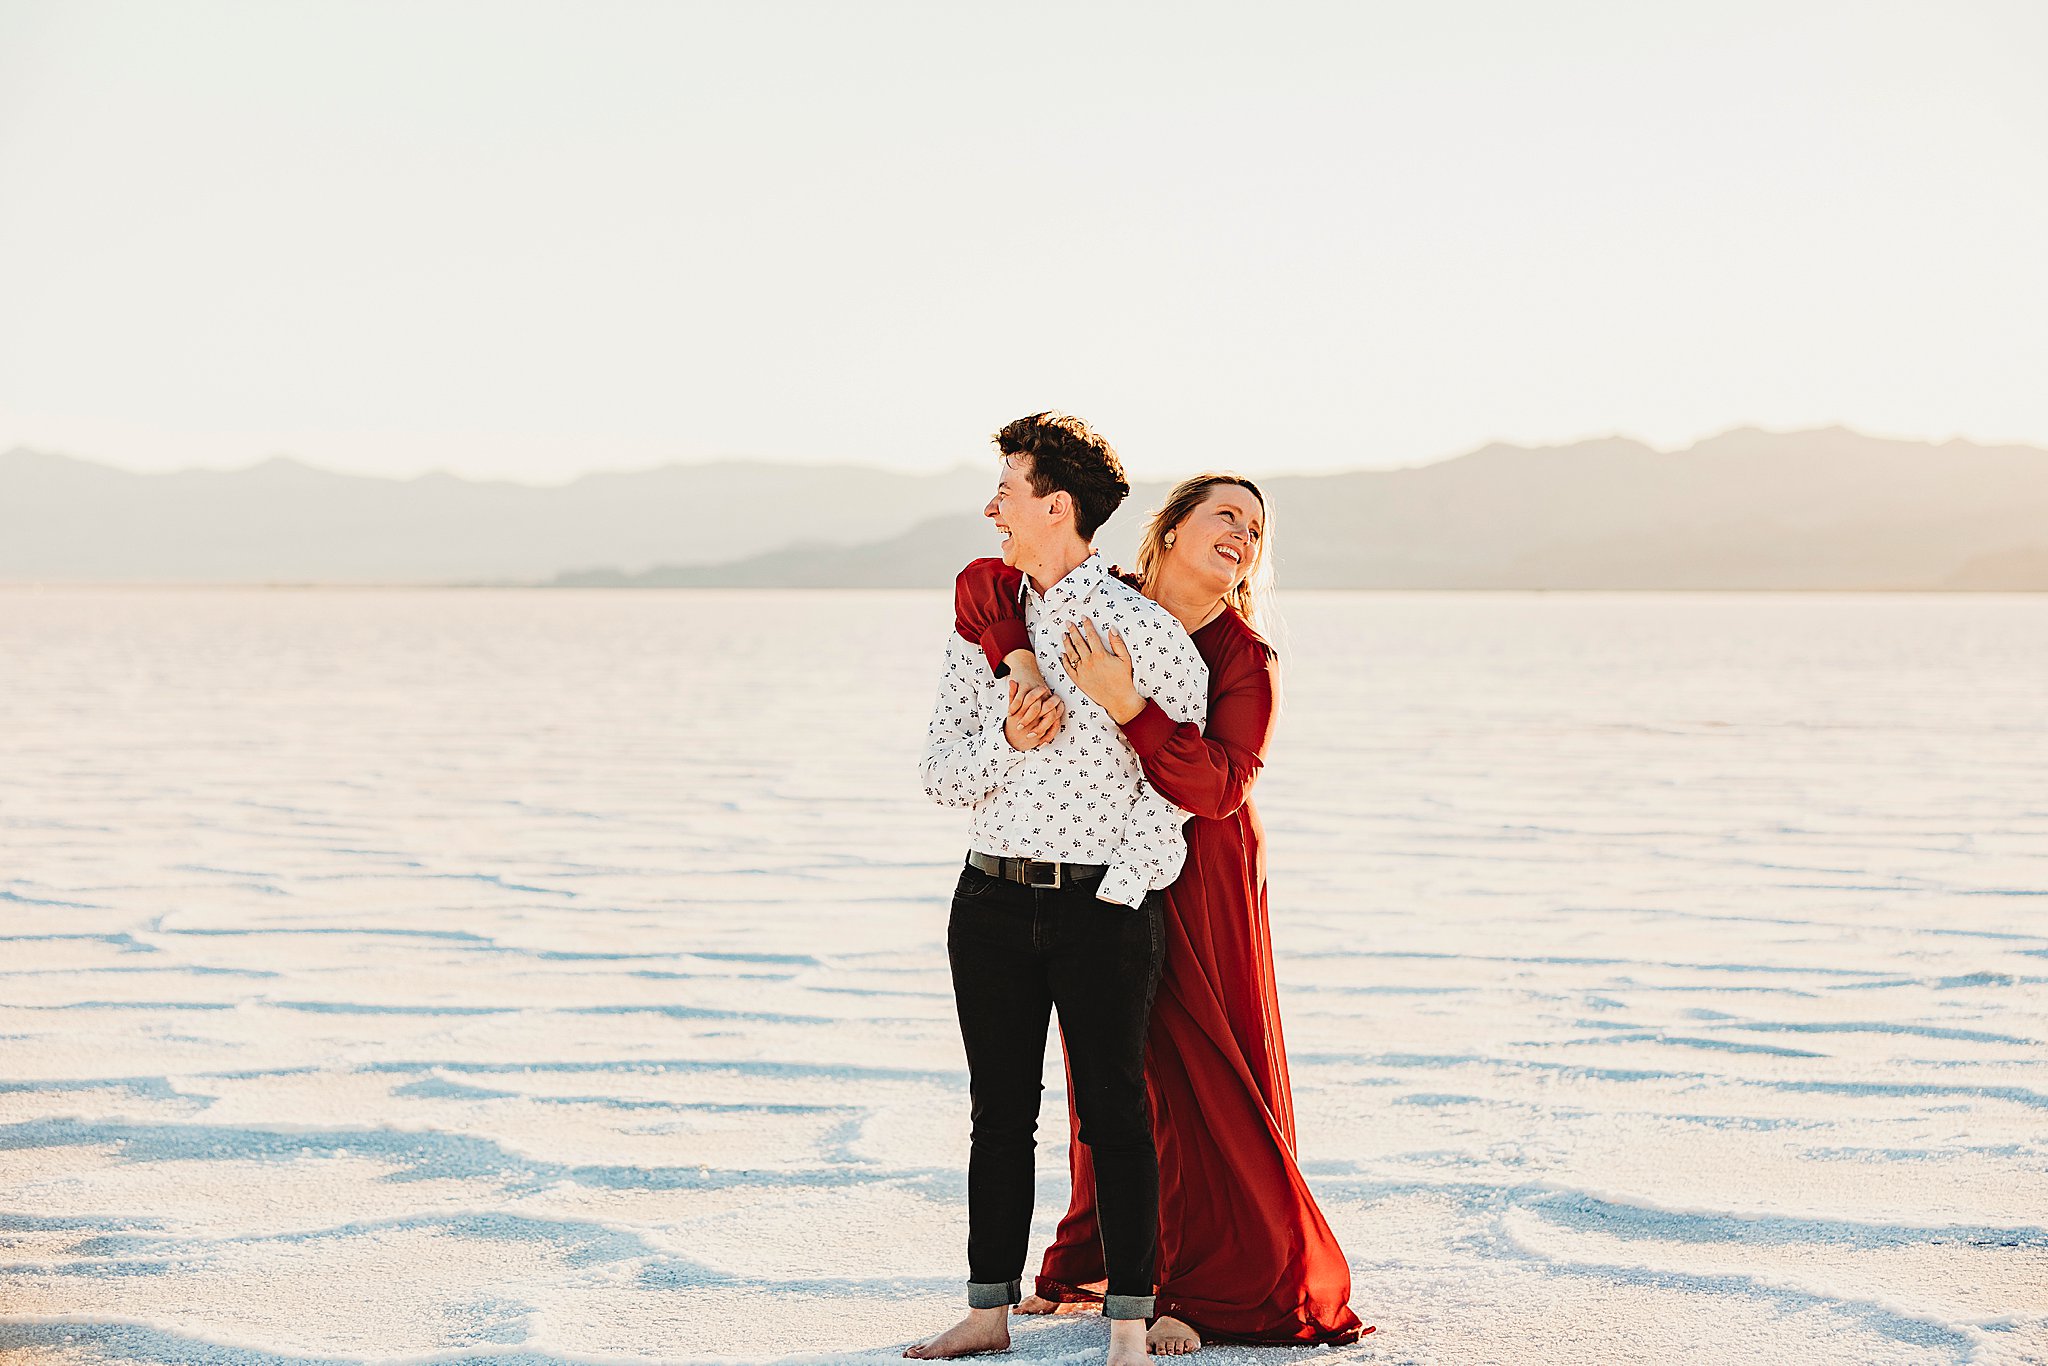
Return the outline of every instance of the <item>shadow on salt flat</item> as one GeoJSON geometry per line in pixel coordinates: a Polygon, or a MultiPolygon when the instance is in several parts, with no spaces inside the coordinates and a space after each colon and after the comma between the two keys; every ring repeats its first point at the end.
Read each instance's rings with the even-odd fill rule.
{"type": "Polygon", "coordinates": [[[113,1227],[123,1229],[158,1229],[165,1226],[163,1219],[146,1216],[127,1217],[106,1215],[80,1216],[46,1216],[12,1213],[0,1213],[0,1232],[49,1232],[98,1230],[113,1227]]]}
{"type": "Polygon", "coordinates": [[[119,1091],[139,1099],[170,1103],[188,1104],[202,1109],[215,1104],[218,1097],[179,1090],[164,1077],[126,1077],[122,1078],[56,1079],[22,1082],[0,1081],[0,1094],[30,1094],[103,1091],[119,1091]]]}
{"type": "Polygon", "coordinates": [[[224,1126],[93,1123],[58,1117],[0,1126],[0,1150],[111,1145],[126,1162],[279,1162],[347,1156],[381,1162],[392,1169],[377,1179],[388,1182],[458,1180],[493,1182],[504,1193],[529,1193],[562,1184],[617,1190],[718,1190],[754,1188],[842,1188],[855,1183],[885,1182],[941,1200],[964,1194],[964,1175],[952,1168],[881,1167],[859,1160],[792,1169],[714,1169],[698,1164],[675,1166],[558,1163],[524,1157],[485,1137],[446,1132],[387,1129],[275,1131],[224,1126]]]}
{"type": "MultiPolygon", "coordinates": [[[[1903,977],[1889,980],[1832,985],[1829,990],[1863,990],[1911,987],[1942,991],[1982,987],[2008,987],[2048,983],[2048,978],[2022,977],[2009,974],[1981,971],[1962,975],[1925,979],[1903,977]]],[[[2048,955],[2048,951],[2023,950],[2022,953],[2048,955]]]]}
{"type": "MultiPolygon", "coordinates": [[[[774,1080],[838,1080],[862,1084],[907,1083],[928,1085],[947,1090],[965,1090],[966,1071],[753,1060],[663,1059],[628,1059],[624,1060],[480,1062],[459,1060],[374,1062],[354,1070],[365,1074],[431,1077],[442,1072],[476,1075],[566,1074],[663,1076],[672,1074],[742,1076],[774,1080]]],[[[148,1088],[169,1084],[165,1078],[142,1077],[0,1082],[0,1091],[138,1087],[138,1095],[154,1095],[148,1088]]],[[[243,1082],[331,1074],[332,1069],[310,1064],[270,1068],[216,1070],[187,1074],[196,1078],[243,1082]]],[[[187,1099],[203,1100],[209,1097],[172,1092],[187,1099]]],[[[31,1037],[0,1034],[0,1039],[31,1037]]],[[[803,1107],[790,1107],[789,1112],[798,1114],[803,1107]]]]}
{"type": "Polygon", "coordinates": [[[765,1060],[684,1059],[613,1059],[582,1061],[412,1061],[371,1063],[359,1070],[371,1073],[413,1074],[440,1071],[469,1074],[497,1075],[533,1072],[546,1073],[639,1074],[649,1075],[709,1073],[796,1080],[829,1080],[859,1083],[908,1082],[965,1090],[967,1077],[964,1067],[956,1070],[902,1068],[853,1064],[821,1064],[765,1060]]]}
{"type": "MultiPolygon", "coordinates": [[[[1896,977],[1895,972],[1808,965],[1656,960],[1652,959],[1598,956],[1548,955],[1506,955],[1379,949],[1364,950],[1330,950],[1279,955],[1284,959],[1327,960],[1365,959],[1370,960],[1410,959],[1459,963],[1502,963],[1542,966],[1651,968],[1678,971],[1724,973],[1746,973],[1867,979],[1896,977]]],[[[1689,984],[1675,989],[1702,990],[1698,984],[1689,984]]],[[[1629,983],[1631,987],[1651,988],[1653,984],[1629,983]]],[[[1719,992],[1728,989],[1717,983],[1711,989],[1719,992]]]]}
{"type": "MultiPolygon", "coordinates": [[[[24,905],[87,910],[110,910],[106,905],[59,899],[34,897],[0,888],[0,900],[24,905]]],[[[68,937],[87,938],[105,938],[109,936],[48,936],[26,935],[8,937],[27,939],[68,937]]]]}
{"type": "Polygon", "coordinates": [[[136,1266],[150,1273],[173,1267],[191,1268],[196,1261],[225,1251],[259,1248],[269,1245],[301,1245],[378,1239],[390,1233],[425,1232],[474,1241],[548,1246],[564,1254],[564,1266],[578,1268],[667,1256],[634,1232],[587,1220],[536,1217],[499,1211],[468,1211],[452,1214],[414,1214],[314,1228],[216,1238],[145,1232],[104,1234],[82,1240],[66,1250],[70,1255],[114,1259],[90,1269],[99,1274],[116,1274],[115,1266],[136,1266]]]}
{"type": "MultiPolygon", "coordinates": [[[[123,1280],[164,1275],[173,1271],[190,1271],[193,1259],[164,1257],[151,1259],[139,1258],[88,1260],[76,1260],[34,1267],[32,1274],[39,1277],[70,1277],[100,1280],[123,1280]]],[[[66,1250],[66,1256],[76,1258],[91,1257],[95,1255],[74,1248],[66,1250]]],[[[23,1275],[24,1267],[16,1265],[5,1268],[12,1274],[23,1275]]]]}
{"type": "Polygon", "coordinates": [[[2038,1040],[2000,1033],[1935,1026],[1896,1024],[1885,1022],[1737,1022],[1722,1027],[1765,1032],[1783,1032],[1829,1034],[1885,1034],[1955,1041],[2021,1045],[2036,1045],[2038,1040]]]}
{"type": "Polygon", "coordinates": [[[111,1000],[87,1000],[65,1003],[11,1006],[10,1009],[42,1011],[119,1010],[154,1011],[222,1011],[235,1009],[241,1003],[209,1001],[111,1000]]]}
{"type": "Polygon", "coordinates": [[[666,1004],[620,1004],[561,1008],[561,1013],[588,1015],[654,1015],[677,1019],[742,1021],[764,1023],[803,1024],[832,1024],[841,1022],[835,1017],[756,1011],[744,1011],[666,1004]]]}
{"type": "Polygon", "coordinates": [[[2004,1227],[1972,1225],[1922,1226],[1774,1215],[1676,1211],[1573,1192],[1534,1192],[1517,1201],[1518,1206],[1560,1227],[1583,1231],[1596,1231],[1623,1239],[1751,1246],[1822,1245],[1870,1251],[1935,1245],[1968,1244],[1990,1247],[2032,1247],[2048,1249],[2048,1230],[2031,1226],[2004,1227]]]}
{"type": "MultiPolygon", "coordinates": [[[[1641,1043],[1692,1048],[1741,1054],[1813,1059],[1824,1058],[1828,1055],[1812,1051],[1764,1044],[1751,1044],[1730,1040],[1666,1034],[1646,1031],[1603,1034],[1595,1038],[1556,1040],[1522,1040],[1517,1046],[1544,1048],[1565,1048],[1599,1045],[1641,1043]]],[[[1613,1026],[1596,1026],[1605,1029],[1613,1026]]]]}
{"type": "Polygon", "coordinates": [[[545,1218],[500,1211],[469,1211],[455,1214],[415,1214],[355,1222],[324,1228],[240,1237],[232,1240],[237,1247],[269,1243],[296,1244],[375,1237],[392,1232],[430,1232],[476,1241],[547,1245],[563,1253],[565,1266],[577,1268],[663,1255],[635,1232],[594,1221],[563,1218],[545,1218]]]}
{"type": "Polygon", "coordinates": [[[186,963],[159,965],[106,965],[0,971],[0,976],[49,977],[111,974],[130,975],[144,974],[203,977],[208,976],[233,977],[248,979],[275,979],[283,975],[277,971],[186,963]]]}
{"type": "Polygon", "coordinates": [[[428,1077],[393,1088],[390,1094],[396,1097],[474,1101],[509,1100],[538,1104],[587,1106],[632,1111],[654,1110],[685,1113],[777,1115],[785,1116],[839,1114],[858,1107],[816,1103],[718,1102],[635,1100],[604,1094],[568,1095],[522,1092],[471,1086],[437,1077],[428,1077]]]}
{"type": "MultiPolygon", "coordinates": [[[[325,926],[164,927],[159,916],[148,932],[163,935],[247,938],[277,936],[306,936],[391,937],[448,941],[497,950],[498,945],[487,936],[467,931],[365,926],[359,927],[325,926]]],[[[156,946],[141,945],[154,952],[156,946]]]]}
{"type": "Polygon", "coordinates": [[[801,1296],[808,1300],[852,1300],[867,1302],[882,1298],[897,1299],[910,1292],[934,1295],[958,1294],[961,1282],[958,1276],[910,1277],[782,1277],[734,1274],[678,1256],[662,1255],[650,1260],[633,1278],[635,1289],[660,1293],[688,1290],[712,1286],[741,1288],[784,1296],[801,1296]]]}
{"type": "MultiPolygon", "coordinates": [[[[186,1366],[360,1366],[361,1358],[279,1352],[270,1349],[224,1345],[139,1323],[113,1323],[76,1320],[34,1322],[0,1322],[0,1354],[33,1349],[69,1355],[90,1353],[78,1359],[93,1362],[175,1363],[186,1366]]],[[[528,1352],[524,1361],[540,1366],[555,1359],[528,1352]]],[[[479,1360],[472,1352],[446,1354],[450,1359],[479,1360]]],[[[509,1363],[511,1356],[492,1359],[509,1363]]]]}
{"type": "Polygon", "coordinates": [[[519,1013],[522,1007],[399,1005],[364,1003],[344,1001],[276,1001],[259,1001],[254,1004],[305,1013],[339,1015],[382,1016],[460,1017],[519,1013]]]}
{"type": "Polygon", "coordinates": [[[2044,1152],[2038,1144],[1965,1144],[1939,1147],[1814,1146],[1803,1149],[1803,1156],[1814,1161],[1842,1161],[1867,1163],[1873,1160],[1894,1163],[1923,1163],[1951,1161],[1960,1156],[1998,1158],[2041,1158],[2044,1152]]]}
{"type": "Polygon", "coordinates": [[[447,881],[481,883],[501,890],[557,897],[567,900],[578,899],[582,894],[576,891],[515,882],[497,874],[477,872],[429,872],[408,870],[403,872],[371,872],[309,873],[300,875],[308,883],[351,881],[447,881]]]}
{"type": "Polygon", "coordinates": [[[59,933],[0,935],[0,943],[13,942],[95,942],[117,948],[126,953],[155,953],[161,951],[158,946],[144,942],[125,932],[115,933],[59,933]]]}
{"type": "Polygon", "coordinates": [[[2048,1095],[2019,1087],[1939,1084],[1931,1083],[1883,1083],[1765,1080],[1745,1080],[1742,1084],[1760,1086],[1787,1092],[1865,1097],[1984,1099],[2002,1100],[2032,1108],[2048,1109],[2048,1095]]]}
{"type": "Polygon", "coordinates": [[[1977,1336],[1872,1300],[1848,1300],[1832,1294],[1803,1291],[1740,1274],[1690,1273],[1611,1264],[1572,1261],[1529,1249],[1505,1238],[1514,1255],[1552,1275],[1600,1281],[1609,1284],[1682,1291],[1705,1297],[1770,1303],[1786,1314],[1818,1310],[1832,1318],[1851,1320],[1873,1335],[1906,1345],[1949,1353],[1959,1366],[1977,1359],[1977,1336]]]}
{"type": "MultiPolygon", "coordinates": [[[[1709,1082],[1737,1089],[1758,1089],[1794,1093],[1900,1099],[1938,1098],[2002,1100],[2032,1108],[2048,1109],[2048,1095],[2022,1087],[1966,1084],[1851,1082],[1736,1076],[1693,1071],[1600,1067],[1516,1058],[1487,1057],[1479,1055],[1297,1053],[1291,1056],[1296,1067],[1344,1066],[1412,1068],[1486,1067],[1499,1072],[1548,1072],[1579,1079],[1627,1084],[1646,1081],[1709,1082]]],[[[1363,1084],[1347,1080],[1346,1085],[1363,1084]]]]}
{"type": "Polygon", "coordinates": [[[536,1164],[513,1155],[491,1140],[453,1133],[386,1129],[277,1131],[229,1126],[163,1124],[90,1123],[55,1117],[0,1126],[0,1150],[109,1145],[129,1162],[273,1162],[343,1156],[374,1159],[394,1168],[384,1180],[473,1179],[498,1178],[539,1184],[560,1174],[555,1164],[536,1164]]]}

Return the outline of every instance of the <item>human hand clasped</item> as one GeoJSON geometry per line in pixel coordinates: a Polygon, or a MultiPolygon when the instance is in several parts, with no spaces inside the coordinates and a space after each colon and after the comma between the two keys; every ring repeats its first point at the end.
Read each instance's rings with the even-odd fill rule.
{"type": "Polygon", "coordinates": [[[1037,674],[1036,681],[1016,676],[1020,672],[1013,667],[1004,730],[1005,737],[1012,748],[1020,751],[1029,750],[1048,742],[1056,735],[1064,716],[1064,705],[1037,674]]]}

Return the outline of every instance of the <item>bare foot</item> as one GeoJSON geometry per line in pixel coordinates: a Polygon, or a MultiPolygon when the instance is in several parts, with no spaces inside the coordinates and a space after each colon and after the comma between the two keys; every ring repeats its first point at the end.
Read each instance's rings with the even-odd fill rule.
{"type": "Polygon", "coordinates": [[[1147,1333],[1146,1344],[1149,1351],[1156,1355],[1181,1355],[1199,1350],[1202,1345],[1199,1335],[1192,1327],[1172,1316],[1160,1316],[1147,1333]]]}
{"type": "Polygon", "coordinates": [[[1058,1313],[1062,1307],[1060,1303],[1040,1296],[1034,1293],[1025,1296],[1014,1308],[1015,1313],[1034,1315],[1044,1315],[1058,1313]]]}
{"type": "Polygon", "coordinates": [[[1112,1319],[1110,1323],[1110,1339],[1106,1366],[1149,1366],[1144,1319],[1112,1319]]]}
{"type": "Polygon", "coordinates": [[[991,1309],[970,1309],[966,1318],[942,1333],[905,1349],[902,1356],[914,1359],[940,1359],[1007,1350],[1011,1344],[1007,1324],[1008,1311],[1006,1307],[991,1309]]]}

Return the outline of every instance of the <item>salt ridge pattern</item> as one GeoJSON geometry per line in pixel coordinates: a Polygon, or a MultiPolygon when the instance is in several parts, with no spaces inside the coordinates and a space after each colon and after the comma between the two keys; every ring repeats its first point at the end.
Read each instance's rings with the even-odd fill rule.
{"type": "MultiPolygon", "coordinates": [[[[942,593],[135,591],[0,591],[0,1360],[25,1363],[884,1361],[957,1310],[964,1273],[966,1096],[942,942],[963,817],[926,804],[914,773],[948,601],[942,593]]],[[[1353,1263],[1356,1309],[1380,1332],[1347,1349],[1207,1349],[1209,1361],[2015,1363],[2048,1361],[2048,781],[2048,600],[2029,597],[1295,594],[1283,715],[1257,798],[1269,829],[1275,937],[1306,1173],[1353,1263]]],[[[1041,1137],[1038,1242],[1064,1206],[1064,1098],[1052,1063],[1041,1137]]],[[[1019,1321],[1016,1359],[1098,1359],[1098,1320],[1019,1321]]]]}

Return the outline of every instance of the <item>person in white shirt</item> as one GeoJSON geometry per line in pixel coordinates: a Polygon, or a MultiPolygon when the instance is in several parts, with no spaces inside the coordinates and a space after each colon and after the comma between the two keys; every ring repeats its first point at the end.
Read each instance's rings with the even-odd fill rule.
{"type": "Polygon", "coordinates": [[[1047,684],[1027,690],[991,676],[979,650],[953,632],[920,768],[925,791],[938,803],[972,808],[969,851],[953,896],[947,940],[957,1007],[969,1067],[973,1118],[969,1174],[969,1314],[959,1324],[903,1353],[922,1360],[1007,1349],[1009,1308],[1019,1301],[1032,1211],[1035,1139],[1048,1020],[1057,1009],[1082,1136],[1094,1158],[1110,1320],[1109,1366],[1145,1366],[1145,1323],[1153,1311],[1159,1173],[1146,1107],[1143,1061],[1147,1022],[1163,959],[1162,892],[1178,874],[1185,856],[1182,812],[1153,789],[1118,725],[1055,665],[1066,628],[1090,620],[1129,661],[1138,686],[1175,720],[1206,723],[1207,668],[1190,638],[1168,611],[1109,574],[1089,542],[1130,490],[1113,448],[1077,418],[1042,412],[1010,423],[995,438],[1003,459],[998,491],[984,509],[1003,537],[1003,559],[1023,572],[1023,619],[1047,684]]]}

